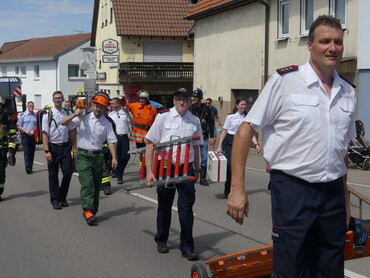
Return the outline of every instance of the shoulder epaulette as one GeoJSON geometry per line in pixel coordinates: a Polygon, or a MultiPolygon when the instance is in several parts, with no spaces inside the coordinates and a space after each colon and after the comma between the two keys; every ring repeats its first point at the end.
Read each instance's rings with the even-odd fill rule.
{"type": "Polygon", "coordinates": [[[290,65],[292,66],[289,66],[277,69],[276,70],[280,75],[291,72],[296,71],[299,69],[299,66],[295,65],[290,65]]]}
{"type": "Polygon", "coordinates": [[[170,111],[170,109],[164,109],[162,110],[161,110],[157,113],[162,114],[170,111]]]}
{"type": "Polygon", "coordinates": [[[356,88],[356,85],[355,85],[342,76],[343,75],[338,74],[340,78],[341,78],[351,85],[353,88],[356,88]]]}

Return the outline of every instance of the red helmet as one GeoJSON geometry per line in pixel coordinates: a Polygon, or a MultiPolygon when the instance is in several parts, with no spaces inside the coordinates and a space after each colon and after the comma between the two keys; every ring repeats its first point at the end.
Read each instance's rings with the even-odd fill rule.
{"type": "Polygon", "coordinates": [[[108,102],[107,98],[106,98],[103,96],[99,95],[95,97],[94,98],[92,101],[94,103],[96,103],[102,105],[106,107],[108,107],[108,102]]]}

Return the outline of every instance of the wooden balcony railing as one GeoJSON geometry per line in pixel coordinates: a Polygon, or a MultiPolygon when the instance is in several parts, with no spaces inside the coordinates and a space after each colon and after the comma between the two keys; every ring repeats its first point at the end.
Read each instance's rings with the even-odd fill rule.
{"type": "Polygon", "coordinates": [[[119,75],[120,83],[133,85],[138,84],[159,84],[182,83],[193,83],[193,63],[163,63],[159,62],[147,63],[134,63],[130,62],[128,63],[121,63],[120,68],[119,75]]]}

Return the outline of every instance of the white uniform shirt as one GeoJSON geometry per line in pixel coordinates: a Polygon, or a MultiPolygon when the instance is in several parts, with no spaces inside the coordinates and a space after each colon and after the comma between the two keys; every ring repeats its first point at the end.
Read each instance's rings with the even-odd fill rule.
{"type": "Polygon", "coordinates": [[[115,110],[111,111],[108,115],[114,122],[116,126],[116,131],[117,135],[125,135],[129,134],[130,130],[130,124],[128,115],[125,113],[123,109],[121,109],[117,111],[115,110]]]}
{"type": "Polygon", "coordinates": [[[246,114],[239,114],[237,111],[236,113],[228,115],[226,119],[224,124],[223,129],[227,130],[227,133],[231,135],[235,135],[239,128],[241,124],[244,120],[246,116],[244,115],[246,114]]]}
{"type": "Polygon", "coordinates": [[[69,132],[67,131],[71,130],[71,128],[61,125],[60,122],[65,116],[66,118],[66,114],[64,109],[59,110],[53,107],[51,108],[52,114],[52,120],[49,128],[49,116],[47,112],[42,118],[42,131],[47,133],[48,137],[50,143],[56,144],[65,143],[68,141],[69,137],[69,132]]]}
{"type": "MultiPolygon", "coordinates": [[[[204,144],[200,122],[199,118],[194,115],[188,111],[182,118],[181,116],[174,107],[168,112],[158,114],[153,124],[147,134],[146,139],[156,144],[176,139],[192,136],[200,136],[200,140],[192,141],[191,144],[190,151],[189,162],[194,162],[194,152],[193,145],[200,145],[204,144]]],[[[184,163],[185,152],[185,148],[186,144],[181,144],[181,151],[180,164],[184,163]]],[[[176,144],[173,149],[172,162],[176,163],[177,146],[176,144]]],[[[166,153],[166,159],[167,157],[167,151],[166,153]]],[[[159,159],[161,158],[159,155],[159,159]]]]}
{"type": "Polygon", "coordinates": [[[322,83],[308,62],[296,71],[281,75],[276,73],[270,79],[265,86],[261,94],[246,117],[245,121],[250,123],[254,130],[262,130],[265,160],[272,169],[282,170],[290,175],[295,176],[312,183],[317,182],[328,182],[336,179],[346,174],[347,170],[343,160],[347,152],[347,144],[356,136],[355,121],[355,111],[356,103],[354,90],[350,84],[343,80],[335,71],[330,100],[322,83]]]}
{"type": "Polygon", "coordinates": [[[117,141],[111,122],[103,115],[99,118],[95,117],[94,113],[92,112],[82,116],[76,117],[67,125],[73,128],[78,126],[78,147],[86,150],[93,151],[102,150],[102,145],[106,140],[109,144],[112,143],[116,143],[117,141]]]}

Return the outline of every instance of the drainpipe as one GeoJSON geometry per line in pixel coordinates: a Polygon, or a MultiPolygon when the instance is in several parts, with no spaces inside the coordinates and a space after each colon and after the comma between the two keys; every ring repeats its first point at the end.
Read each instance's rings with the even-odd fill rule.
{"type": "Polygon", "coordinates": [[[269,42],[269,30],[270,12],[270,8],[269,3],[264,0],[258,0],[259,3],[265,6],[265,32],[264,53],[264,83],[265,85],[268,79],[268,65],[269,59],[268,61],[269,42]]]}

